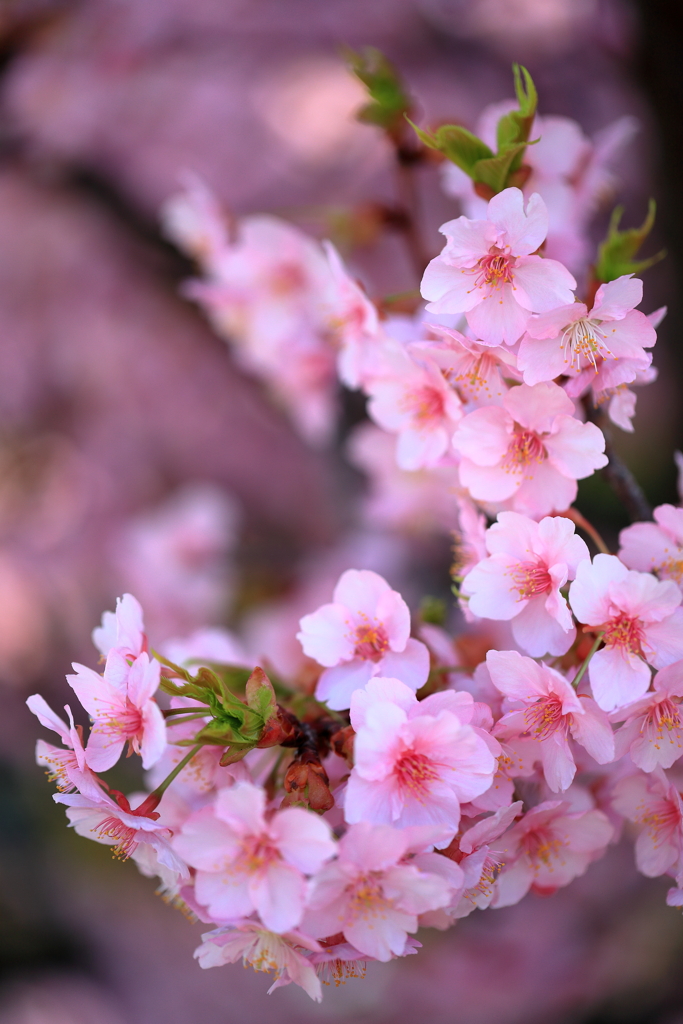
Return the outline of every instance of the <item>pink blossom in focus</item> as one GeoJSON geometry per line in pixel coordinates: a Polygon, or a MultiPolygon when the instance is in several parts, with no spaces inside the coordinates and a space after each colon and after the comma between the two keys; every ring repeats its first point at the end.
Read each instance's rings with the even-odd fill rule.
{"type": "Polygon", "coordinates": [[[509,711],[496,724],[493,735],[507,741],[530,737],[536,741],[547,785],[555,793],[568,789],[576,773],[576,764],[570,744],[570,737],[586,749],[598,764],[610,763],[614,759],[615,749],[613,733],[607,716],[592,699],[578,695],[566,679],[553,669],[512,651],[488,651],[487,662],[493,683],[509,700],[509,711]]]}
{"type": "Polygon", "coordinates": [[[55,781],[60,792],[71,792],[75,790],[90,798],[99,799],[102,790],[96,775],[87,765],[80,727],[75,726],[70,706],[65,706],[69,721],[69,726],[52,710],[42,696],[37,694],[29,697],[25,703],[43,726],[57,733],[64,744],[64,748],[58,748],[40,739],[37,741],[36,752],[37,763],[45,766],[48,770],[50,779],[55,781]]]}
{"type": "Polygon", "coordinates": [[[447,881],[403,861],[410,848],[410,838],[406,832],[383,825],[374,825],[364,822],[350,826],[339,843],[339,857],[320,870],[313,880],[303,927],[307,934],[320,938],[343,933],[345,939],[361,952],[384,963],[405,952],[407,934],[417,931],[419,914],[446,906],[451,898],[451,889],[447,881]]]}
{"type": "Polygon", "coordinates": [[[508,347],[501,346],[491,347],[478,342],[454,329],[432,324],[429,331],[440,340],[416,342],[411,347],[411,351],[427,355],[441,370],[448,384],[458,395],[464,404],[474,406],[499,404],[509,387],[504,378],[520,379],[515,353],[508,347]]]}
{"type": "Polygon", "coordinates": [[[427,309],[436,313],[465,313],[470,327],[476,337],[489,345],[514,344],[523,333],[533,312],[543,312],[572,301],[576,281],[561,263],[533,255],[545,239],[549,227],[546,205],[538,194],[531,195],[525,210],[522,192],[516,188],[507,188],[488,202],[486,220],[477,221],[462,217],[444,224],[440,229],[448,241],[441,254],[430,262],[422,279],[421,292],[428,301],[427,309]]]}
{"type": "Polygon", "coordinates": [[[316,1003],[322,1000],[321,984],[310,959],[303,955],[301,951],[321,951],[322,947],[314,940],[299,932],[290,930],[284,934],[273,933],[255,921],[244,920],[225,928],[220,928],[202,935],[202,945],[197,948],[194,955],[202,968],[206,969],[242,960],[245,966],[249,965],[256,971],[275,972],[275,981],[268,991],[268,995],[277,988],[292,983],[299,985],[316,1003]]]}
{"type": "Polygon", "coordinates": [[[620,534],[620,543],[619,558],[629,569],[653,573],[661,579],[672,580],[683,589],[683,508],[666,504],[655,508],[653,514],[655,522],[636,523],[622,530],[620,534]]]}
{"type": "Polygon", "coordinates": [[[127,593],[121,598],[117,598],[116,612],[103,612],[101,625],[93,630],[92,637],[94,643],[102,656],[106,657],[112,648],[116,648],[123,655],[134,659],[146,649],[146,639],[144,628],[142,608],[136,598],[127,593]]]}
{"type": "Polygon", "coordinates": [[[502,512],[486,533],[486,545],[488,556],[472,568],[463,581],[461,593],[468,598],[469,611],[476,617],[512,621],[512,632],[516,642],[533,657],[564,654],[574,642],[576,632],[567,602],[560,592],[568,580],[574,578],[578,564],[590,557],[586,543],[576,535],[573,521],[560,517],[546,517],[538,523],[515,512],[502,512]]]}
{"type": "Polygon", "coordinates": [[[639,871],[647,877],[656,877],[666,872],[675,876],[679,887],[683,884],[683,804],[679,791],[667,777],[661,768],[657,767],[648,775],[638,773],[622,779],[615,785],[612,802],[616,811],[628,819],[643,827],[639,832],[635,847],[636,861],[639,871]]]}
{"type": "Polygon", "coordinates": [[[354,766],[346,788],[344,810],[346,821],[353,823],[362,821],[399,826],[441,825],[455,832],[460,822],[460,804],[485,792],[491,785],[496,768],[497,743],[480,730],[469,725],[474,713],[474,703],[470,694],[445,691],[430,696],[419,702],[410,688],[398,680],[376,677],[362,690],[356,692],[351,698],[351,722],[356,732],[354,743],[354,766]]]}
{"type": "Polygon", "coordinates": [[[544,313],[530,320],[519,347],[518,366],[523,373],[525,383],[532,385],[564,375],[580,378],[571,394],[580,393],[585,379],[596,393],[634,380],[638,369],[645,369],[650,365],[651,355],[643,350],[655,344],[656,334],[646,315],[634,308],[642,301],[643,282],[628,274],[599,287],[591,311],[580,301],[544,313]]]}
{"type": "Polygon", "coordinates": [[[616,734],[617,755],[621,757],[628,752],[633,762],[645,772],[651,772],[658,766],[668,769],[683,755],[683,719],[680,708],[683,698],[683,660],[672,664],[655,674],[652,689],[644,697],[611,714],[612,721],[624,723],[616,734]]]}
{"type": "Polygon", "coordinates": [[[589,476],[608,462],[604,452],[604,436],[593,423],[582,423],[573,416],[574,405],[562,389],[554,383],[542,383],[531,387],[525,384],[512,388],[504,398],[502,406],[490,406],[477,409],[461,420],[452,442],[462,456],[459,468],[460,481],[476,501],[507,502],[513,510],[535,517],[566,509],[577,496],[577,480],[589,476]]]}
{"type": "Polygon", "coordinates": [[[594,654],[588,668],[590,682],[596,701],[603,710],[612,711],[642,697],[650,685],[650,665],[660,670],[683,657],[683,611],[679,609],[682,597],[679,588],[671,581],[660,582],[650,574],[631,571],[615,556],[598,554],[592,562],[581,562],[569,592],[569,601],[575,615],[580,622],[604,632],[604,646],[594,654]]]}
{"type": "Polygon", "coordinates": [[[166,747],[166,731],[163,715],[153,697],[158,688],[160,679],[160,664],[143,652],[130,664],[119,648],[112,648],[108,654],[103,676],[78,663],[73,664],[76,674],[67,676],[67,680],[93,721],[93,725],[86,748],[86,760],[91,769],[98,772],[111,768],[118,760],[126,744],[142,757],[143,768],[148,769],[160,759],[166,747]]]}
{"type": "Polygon", "coordinates": [[[159,824],[159,812],[145,809],[150,798],[145,799],[138,807],[131,809],[127,799],[119,794],[117,803],[107,793],[101,792],[96,800],[79,793],[69,794],[55,793],[54,800],[67,806],[67,816],[71,825],[79,835],[113,847],[115,856],[125,859],[132,855],[140,844],[149,845],[154,849],[158,862],[184,880],[190,876],[186,865],[170,846],[171,830],[159,824]]]}
{"type": "Polygon", "coordinates": [[[328,825],[314,813],[298,808],[287,808],[266,819],[265,792],[247,781],[218,792],[214,802],[191,815],[174,841],[174,848],[197,871],[195,883],[196,900],[207,908],[215,921],[232,921],[257,912],[266,929],[282,934],[296,927],[300,922],[304,908],[306,888],[305,876],[318,871],[324,862],[334,855],[335,845],[328,825]]]}
{"type": "Polygon", "coordinates": [[[499,840],[498,847],[505,857],[505,866],[497,880],[497,892],[492,905],[496,907],[510,906],[522,899],[531,888],[548,893],[566,885],[585,872],[590,863],[602,855],[614,834],[614,828],[604,813],[598,810],[574,812],[566,801],[548,801],[533,807],[499,840]]]}
{"type": "Polygon", "coordinates": [[[487,909],[496,895],[496,880],[505,863],[504,855],[497,850],[500,845],[497,841],[514,821],[523,811],[523,801],[517,801],[479,821],[465,832],[459,839],[459,849],[462,856],[459,862],[465,876],[465,887],[457,903],[452,909],[452,916],[457,919],[468,916],[475,909],[487,909]]]}
{"type": "Polygon", "coordinates": [[[334,589],[333,602],[302,618],[300,622],[301,630],[297,635],[305,654],[325,667],[316,690],[316,698],[327,703],[332,709],[339,710],[349,707],[352,693],[364,687],[373,676],[382,675],[399,679],[415,691],[426,682],[429,670],[429,654],[424,644],[410,637],[410,613],[402,597],[379,575],[369,570],[346,570],[334,589]]]}
{"type": "Polygon", "coordinates": [[[366,384],[366,391],[369,396],[368,414],[384,430],[399,434],[395,459],[402,470],[414,470],[434,465],[450,450],[453,429],[463,415],[461,402],[440,371],[428,358],[413,357],[406,349],[397,347],[382,360],[382,369],[366,384]]]}

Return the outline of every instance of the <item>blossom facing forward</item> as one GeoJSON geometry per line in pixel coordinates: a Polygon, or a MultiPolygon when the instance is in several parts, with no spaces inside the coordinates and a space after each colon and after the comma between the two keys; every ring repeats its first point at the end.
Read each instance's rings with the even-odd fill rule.
{"type": "Polygon", "coordinates": [[[507,188],[489,200],[486,220],[471,220],[464,216],[443,225],[440,230],[448,240],[440,255],[430,262],[422,278],[421,293],[428,301],[427,309],[436,313],[465,313],[468,323],[476,338],[488,345],[514,344],[524,333],[532,313],[543,312],[572,302],[576,280],[561,263],[534,255],[545,239],[549,227],[546,205],[538,194],[531,195],[525,210],[522,192],[516,188],[507,188]]]}
{"type": "Polygon", "coordinates": [[[658,766],[668,770],[683,754],[683,719],[680,706],[683,701],[683,661],[678,661],[655,674],[653,681],[653,688],[643,697],[612,713],[611,717],[613,721],[624,723],[616,734],[617,753],[620,757],[629,752],[632,761],[643,771],[650,773],[658,766]]]}
{"type": "Polygon", "coordinates": [[[569,602],[579,621],[604,633],[604,646],[593,655],[588,670],[592,690],[598,704],[604,711],[612,711],[642,697],[649,688],[651,674],[648,665],[661,669],[683,658],[683,611],[679,608],[682,598],[679,588],[672,581],[658,581],[653,575],[630,570],[614,555],[598,554],[592,562],[581,562],[569,592],[569,602]]]}
{"type": "Polygon", "coordinates": [[[514,640],[534,658],[547,654],[562,655],[570,648],[577,634],[571,613],[560,589],[575,576],[579,563],[590,558],[585,541],[576,535],[573,521],[560,517],[546,517],[538,522],[514,512],[502,512],[495,523],[486,531],[486,547],[488,556],[473,567],[464,579],[461,590],[470,612],[477,617],[511,622],[514,640]]]}
{"type": "Polygon", "coordinates": [[[378,574],[368,570],[346,570],[334,589],[333,602],[302,618],[300,622],[301,630],[297,635],[305,654],[326,667],[317,684],[316,697],[337,711],[349,708],[353,691],[364,688],[373,676],[382,675],[399,679],[415,691],[426,682],[429,670],[429,653],[424,644],[410,636],[410,613],[404,599],[378,574]]]}
{"type": "Polygon", "coordinates": [[[418,701],[411,689],[397,679],[374,678],[365,689],[353,695],[351,703],[351,721],[356,733],[354,743],[354,767],[346,787],[344,807],[346,821],[354,823],[392,824],[400,828],[419,825],[441,825],[455,833],[460,822],[460,805],[482,794],[491,786],[496,769],[496,756],[500,752],[497,742],[469,724],[474,716],[474,701],[469,693],[446,691],[418,701]]]}
{"type": "Polygon", "coordinates": [[[596,425],[581,422],[574,417],[574,405],[563,389],[553,383],[542,383],[531,387],[525,384],[514,387],[504,396],[502,405],[479,408],[469,414],[458,424],[452,443],[461,456],[459,469],[460,481],[476,501],[507,502],[512,510],[534,517],[544,516],[553,511],[564,511],[574,500],[578,490],[576,481],[586,477],[607,464],[604,436],[596,425]]]}

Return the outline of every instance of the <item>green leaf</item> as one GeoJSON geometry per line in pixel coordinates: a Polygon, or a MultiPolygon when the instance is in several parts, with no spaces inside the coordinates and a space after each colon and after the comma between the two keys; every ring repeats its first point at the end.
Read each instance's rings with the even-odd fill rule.
{"type": "Polygon", "coordinates": [[[374,124],[389,132],[395,132],[403,127],[403,115],[411,110],[412,105],[410,98],[399,76],[391,62],[375,47],[367,47],[360,53],[346,47],[343,51],[350,69],[367,88],[370,99],[357,113],[357,119],[364,123],[374,124]]]}
{"type": "Polygon", "coordinates": [[[497,194],[505,188],[510,173],[517,169],[514,165],[516,159],[523,154],[527,144],[523,142],[513,146],[509,147],[504,151],[489,159],[478,161],[473,170],[473,178],[476,183],[482,183],[489,186],[497,194]]]}
{"type": "Polygon", "coordinates": [[[260,667],[256,667],[247,680],[245,690],[247,703],[249,707],[260,715],[264,723],[277,715],[277,703],[274,689],[267,675],[260,667]]]}
{"type": "Polygon", "coordinates": [[[641,246],[649,234],[654,224],[656,212],[656,203],[652,198],[649,203],[647,215],[641,227],[622,230],[618,229],[623,213],[623,207],[618,207],[613,211],[606,239],[599,246],[595,274],[599,281],[606,283],[624,275],[640,273],[662,259],[666,254],[665,250],[643,260],[635,260],[641,246]]]}
{"type": "Polygon", "coordinates": [[[473,170],[479,161],[493,157],[491,149],[481,140],[466,128],[456,125],[446,125],[439,127],[433,135],[422,130],[406,118],[425,145],[442,153],[469,175],[473,176],[473,170]]]}

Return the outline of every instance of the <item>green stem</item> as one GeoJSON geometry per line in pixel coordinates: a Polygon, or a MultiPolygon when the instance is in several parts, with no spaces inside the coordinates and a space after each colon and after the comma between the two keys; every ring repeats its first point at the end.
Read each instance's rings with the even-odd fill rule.
{"type": "Polygon", "coordinates": [[[198,752],[204,744],[199,743],[188,752],[161,783],[156,788],[150,796],[156,796],[159,800],[163,794],[171,783],[198,752]]]}
{"type": "Polygon", "coordinates": [[[585,673],[592,658],[598,649],[602,641],[606,631],[601,631],[597,636],[589,652],[579,670],[576,676],[572,682],[572,686],[576,689],[581,681],[585,673]]]}
{"type": "Polygon", "coordinates": [[[178,715],[185,715],[189,718],[205,717],[210,713],[210,709],[207,704],[206,710],[193,711],[189,708],[169,709],[163,712],[165,718],[178,715]]]}

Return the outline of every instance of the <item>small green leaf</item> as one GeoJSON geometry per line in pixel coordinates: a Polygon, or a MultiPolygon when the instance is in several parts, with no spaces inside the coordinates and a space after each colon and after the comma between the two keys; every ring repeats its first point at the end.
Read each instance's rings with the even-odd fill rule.
{"type": "Polygon", "coordinates": [[[650,199],[647,215],[641,227],[622,230],[618,229],[623,213],[623,207],[618,207],[613,211],[606,239],[599,246],[595,274],[599,281],[606,283],[624,275],[640,273],[662,259],[666,254],[665,250],[643,260],[635,259],[641,246],[649,234],[654,224],[656,212],[656,202],[650,199]]]}
{"type": "Polygon", "coordinates": [[[507,180],[511,172],[516,169],[514,165],[516,159],[522,155],[527,144],[523,142],[509,148],[489,159],[478,161],[473,170],[473,178],[475,182],[480,182],[490,187],[494,193],[498,193],[506,187],[507,180]]]}
{"type": "Polygon", "coordinates": [[[343,51],[350,69],[368,90],[370,101],[359,110],[356,116],[362,122],[376,125],[391,133],[402,129],[404,114],[410,111],[412,104],[409,96],[399,76],[391,62],[375,47],[366,47],[363,51],[357,52],[347,48],[343,51]]]}
{"type": "Polygon", "coordinates": [[[481,140],[467,129],[458,125],[446,125],[439,127],[432,136],[416,126],[410,119],[406,118],[416,132],[418,136],[425,145],[442,153],[469,175],[472,176],[474,168],[479,161],[493,157],[491,149],[481,140]]]}
{"type": "Polygon", "coordinates": [[[274,689],[267,675],[260,667],[256,667],[250,675],[245,687],[246,699],[249,707],[260,715],[264,723],[277,715],[277,703],[274,689]]]}

